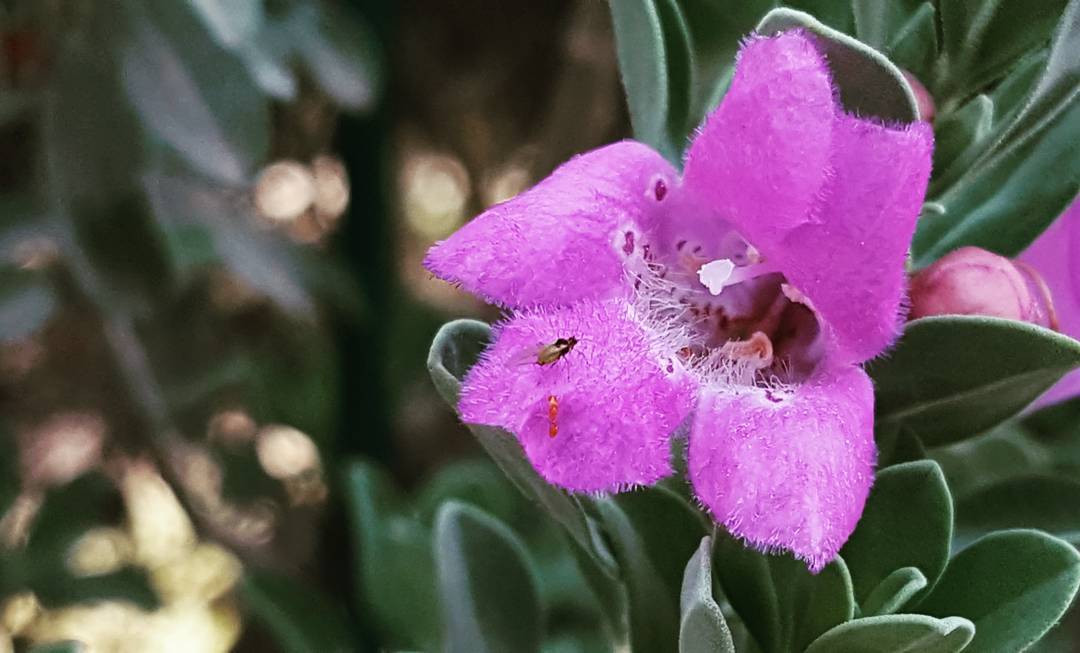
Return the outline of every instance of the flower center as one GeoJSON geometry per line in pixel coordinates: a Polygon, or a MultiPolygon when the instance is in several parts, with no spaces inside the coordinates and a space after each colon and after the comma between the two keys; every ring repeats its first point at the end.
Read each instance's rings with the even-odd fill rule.
{"type": "Polygon", "coordinates": [[[807,378],[821,357],[820,325],[809,301],[785,280],[781,272],[743,240],[732,256],[710,260],[699,257],[700,247],[691,248],[683,241],[677,243],[674,251],[658,260],[642,245],[639,258],[626,260],[634,291],[633,309],[636,317],[656,339],[659,354],[675,360],[704,383],[781,388],[807,378]]]}

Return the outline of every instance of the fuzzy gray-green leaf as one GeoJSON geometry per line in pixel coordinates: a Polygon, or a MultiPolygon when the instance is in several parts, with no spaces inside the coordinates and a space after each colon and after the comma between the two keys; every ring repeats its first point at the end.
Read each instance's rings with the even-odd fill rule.
{"type": "Polygon", "coordinates": [[[1080,544],[1080,482],[1069,477],[1029,474],[1005,480],[980,489],[957,503],[956,510],[956,539],[959,547],[991,531],[1007,528],[1032,528],[1048,532],[1075,544],[1080,544]]]}
{"type": "Polygon", "coordinates": [[[1009,530],[987,535],[956,555],[933,590],[917,608],[927,615],[942,617],[956,615],[966,618],[975,624],[976,633],[970,649],[982,653],[1012,653],[1023,650],[1044,635],[1060,618],[1075,596],[1080,583],[1080,553],[1064,541],[1038,531],[1026,530],[1009,530]]]}
{"type": "MultiPolygon", "coordinates": [[[[535,501],[567,530],[572,539],[596,562],[605,573],[611,573],[614,565],[611,555],[594,536],[587,517],[576,499],[545,481],[529,463],[515,437],[501,429],[479,425],[468,425],[470,430],[487,453],[525,496],[535,501]]],[[[455,408],[459,397],[461,380],[486,346],[490,338],[490,326],[473,320],[456,320],[443,326],[434,338],[427,362],[428,369],[436,388],[445,401],[455,408]]]]}
{"type": "Polygon", "coordinates": [[[345,611],[318,592],[291,578],[261,570],[248,570],[239,588],[239,595],[249,613],[267,632],[271,633],[282,653],[347,653],[353,649],[352,634],[349,629],[345,611]]]}
{"type": "Polygon", "coordinates": [[[757,27],[757,31],[765,35],[772,35],[789,29],[802,28],[814,34],[823,48],[843,105],[847,111],[863,116],[871,116],[887,122],[909,123],[918,119],[918,112],[913,93],[899,69],[883,55],[872,48],[845,34],[824,25],[808,14],[781,7],[770,12],[757,27]]]}
{"type": "Polygon", "coordinates": [[[732,637],[719,605],[713,597],[712,586],[711,558],[712,540],[707,536],[702,539],[698,549],[687,564],[684,575],[680,599],[679,653],[736,653],[732,637]]]}
{"type": "Polygon", "coordinates": [[[879,472],[858,525],[841,552],[852,574],[856,597],[861,606],[867,604],[872,593],[896,570],[906,567],[916,567],[931,585],[946,567],[951,539],[953,510],[950,495],[940,468],[932,461],[917,461],[890,467],[879,472]]]}
{"type": "Polygon", "coordinates": [[[616,39],[616,50],[635,137],[657,150],[675,164],[679,164],[689,128],[691,91],[693,87],[693,57],[690,47],[690,33],[681,9],[675,0],[618,0],[610,4],[616,39]]]}
{"type": "Polygon", "coordinates": [[[638,490],[595,501],[595,505],[602,518],[604,530],[612,542],[621,577],[626,586],[629,611],[630,641],[634,651],[664,653],[678,640],[680,629],[679,605],[680,590],[687,563],[705,533],[705,527],[699,514],[679,496],[663,487],[638,490]]]}
{"type": "Polygon", "coordinates": [[[902,567],[894,571],[882,580],[867,596],[861,606],[861,614],[865,616],[883,615],[896,613],[910,600],[918,593],[927,587],[928,581],[922,572],[916,567],[902,567]]]}
{"type": "Polygon", "coordinates": [[[713,569],[727,598],[761,649],[766,653],[780,653],[791,650],[801,650],[823,632],[852,618],[855,605],[851,576],[843,559],[839,557],[815,575],[809,573],[804,563],[788,555],[766,555],[747,547],[741,542],[718,530],[715,535],[713,569]]]}
{"type": "Polygon", "coordinates": [[[957,653],[964,650],[973,637],[975,628],[969,620],[958,617],[938,619],[917,614],[904,614],[862,618],[837,626],[820,637],[807,648],[805,653],[882,653],[888,651],[908,651],[922,653],[957,653]]]}
{"type": "Polygon", "coordinates": [[[531,561],[524,546],[513,532],[502,523],[476,508],[454,501],[444,503],[436,518],[433,543],[443,618],[443,650],[449,653],[497,653],[508,651],[527,653],[540,651],[544,614],[531,561]]]}
{"type": "Polygon", "coordinates": [[[1061,334],[1031,324],[995,318],[971,316],[937,316],[916,320],[907,324],[901,339],[894,350],[870,364],[868,371],[875,380],[878,419],[880,424],[902,425],[911,428],[928,447],[960,440],[984,431],[1015,415],[1065,374],[1080,364],[1080,342],[1061,334]]]}

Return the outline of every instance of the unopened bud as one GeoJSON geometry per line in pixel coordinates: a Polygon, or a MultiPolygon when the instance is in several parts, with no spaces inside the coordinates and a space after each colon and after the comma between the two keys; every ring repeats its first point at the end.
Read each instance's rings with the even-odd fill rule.
{"type": "Polygon", "coordinates": [[[914,275],[910,285],[911,319],[935,315],[982,315],[1024,321],[1055,329],[1057,325],[1050,293],[1038,273],[1028,266],[976,247],[964,247],[950,253],[914,275]]]}
{"type": "Polygon", "coordinates": [[[936,111],[936,107],[933,97],[925,86],[912,74],[906,71],[901,71],[912,90],[915,98],[920,119],[927,122],[933,122],[936,111]]]}

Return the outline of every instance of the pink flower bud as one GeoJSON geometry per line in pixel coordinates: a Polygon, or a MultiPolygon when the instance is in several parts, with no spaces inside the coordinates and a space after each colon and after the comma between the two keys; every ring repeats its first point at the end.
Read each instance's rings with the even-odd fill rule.
{"type": "Polygon", "coordinates": [[[950,253],[913,276],[910,287],[911,319],[935,315],[957,314],[962,315],[983,315],[1024,321],[1056,329],[1057,323],[1050,294],[1040,275],[1031,267],[976,247],[964,247],[950,253]]]}
{"type": "Polygon", "coordinates": [[[925,86],[912,74],[906,71],[901,71],[912,90],[915,97],[919,116],[920,119],[927,122],[933,122],[936,110],[933,97],[925,86]]]}

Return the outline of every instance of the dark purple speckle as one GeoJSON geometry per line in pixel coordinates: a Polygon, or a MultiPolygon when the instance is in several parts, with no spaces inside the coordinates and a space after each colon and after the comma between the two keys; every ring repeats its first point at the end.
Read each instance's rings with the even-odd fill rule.
{"type": "Polygon", "coordinates": [[[657,201],[662,201],[665,197],[667,193],[668,189],[665,183],[662,179],[658,179],[655,184],[654,191],[655,197],[657,201]]]}

